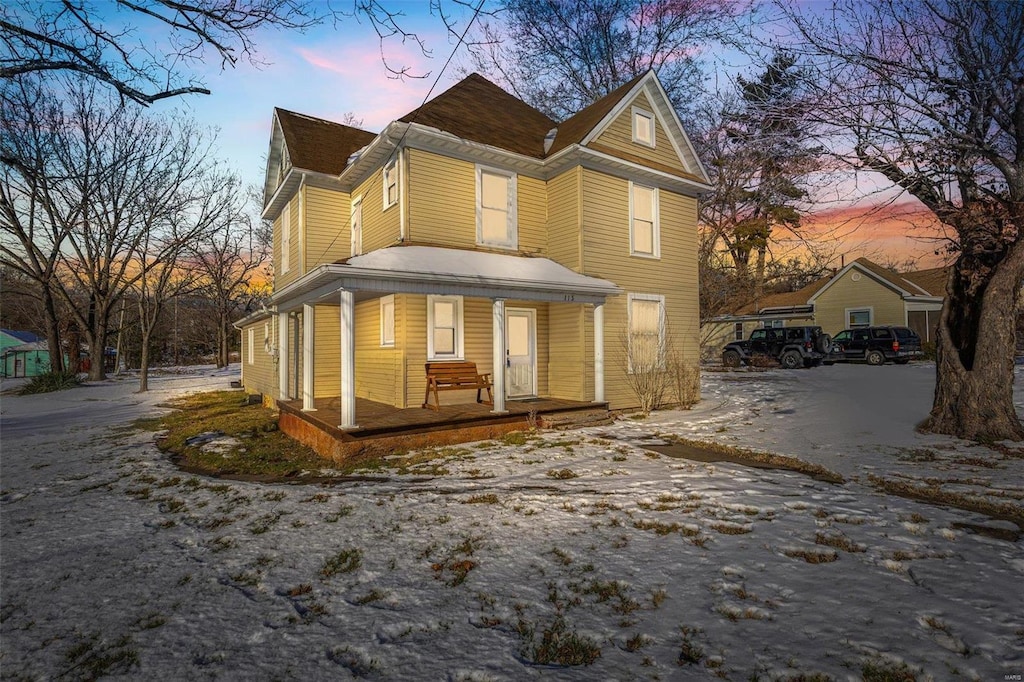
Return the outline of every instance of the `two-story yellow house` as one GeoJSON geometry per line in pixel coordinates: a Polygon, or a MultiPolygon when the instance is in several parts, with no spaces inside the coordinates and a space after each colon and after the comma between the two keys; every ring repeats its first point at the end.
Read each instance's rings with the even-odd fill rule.
{"type": "MultiPolygon", "coordinates": [[[[274,289],[271,308],[240,321],[244,389],[280,401],[301,401],[303,411],[315,411],[317,399],[334,398],[340,403],[340,430],[358,430],[357,397],[401,408],[419,408],[424,401],[426,362],[468,359],[493,376],[493,412],[503,414],[509,401],[539,397],[605,403],[614,409],[637,405],[628,383],[630,343],[673,348],[698,363],[697,195],[708,188],[707,177],[663,89],[652,71],[626,84],[565,121],[556,122],[475,73],[376,134],[279,109],[274,111],[264,197],[264,218],[273,221],[274,289]]],[[[474,391],[443,392],[442,404],[476,401],[474,391]]]]}

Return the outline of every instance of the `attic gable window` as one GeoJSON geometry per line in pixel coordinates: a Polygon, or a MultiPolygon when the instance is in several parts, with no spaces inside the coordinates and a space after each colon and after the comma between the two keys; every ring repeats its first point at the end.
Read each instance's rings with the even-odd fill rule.
{"type": "Polygon", "coordinates": [[[481,245],[513,249],[518,248],[517,211],[517,180],[515,174],[497,169],[476,166],[477,220],[477,243],[481,245]]]}
{"type": "Polygon", "coordinates": [[[399,195],[399,189],[398,178],[399,174],[398,165],[398,158],[391,161],[383,167],[382,172],[383,184],[383,209],[385,210],[398,203],[399,195]]]}
{"type": "Polygon", "coordinates": [[[657,189],[635,184],[630,181],[630,255],[652,258],[660,258],[659,194],[657,189]]]}
{"type": "Polygon", "coordinates": [[[632,107],[632,137],[634,142],[640,144],[651,147],[655,147],[656,142],[655,137],[655,119],[653,113],[647,111],[637,107],[632,107]]]}

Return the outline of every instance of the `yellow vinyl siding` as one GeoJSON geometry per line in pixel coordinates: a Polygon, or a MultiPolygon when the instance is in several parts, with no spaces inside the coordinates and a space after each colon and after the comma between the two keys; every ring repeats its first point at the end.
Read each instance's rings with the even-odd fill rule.
{"type": "MultiPolygon", "coordinates": [[[[408,406],[414,407],[423,404],[426,384],[425,365],[427,358],[427,297],[420,295],[396,296],[396,339],[404,348],[407,387],[406,398],[408,406]],[[402,301],[400,325],[399,320],[400,314],[399,297],[402,301]]],[[[492,353],[492,301],[485,299],[464,297],[463,302],[463,328],[464,360],[476,363],[478,372],[492,375],[493,358],[492,353]]],[[[537,349],[537,395],[543,396],[549,395],[548,367],[550,360],[548,349],[549,327],[548,304],[535,302],[507,301],[506,308],[535,309],[537,349]]],[[[476,390],[440,392],[441,405],[471,403],[476,401],[476,390]]]]}
{"type": "Polygon", "coordinates": [[[351,197],[362,196],[362,254],[398,243],[401,237],[400,216],[401,207],[400,203],[390,207],[387,211],[383,211],[383,172],[378,167],[352,192],[351,197]]]}
{"type": "Polygon", "coordinates": [[[632,124],[632,107],[635,106],[648,112],[656,113],[645,94],[641,92],[631,103],[627,104],[622,112],[594,142],[600,146],[636,156],[683,171],[685,168],[671,143],[668,133],[662,126],[659,119],[655,118],[655,148],[633,141],[632,124]]]}
{"type": "Polygon", "coordinates": [[[519,174],[517,178],[518,247],[519,251],[529,253],[546,254],[548,246],[547,224],[548,220],[547,208],[547,189],[543,181],[519,174]]]}
{"type": "MultiPolygon", "coordinates": [[[[356,396],[387,404],[404,407],[401,400],[405,378],[404,373],[404,352],[399,348],[380,348],[380,300],[375,298],[357,303],[355,324],[356,366],[356,396]]],[[[396,296],[396,333],[399,326],[399,318],[398,309],[400,296],[396,296]]]]}
{"type": "Polygon", "coordinates": [[[340,329],[339,306],[329,305],[319,305],[314,308],[315,343],[314,352],[314,398],[337,397],[340,393],[340,329]]]}
{"type": "Polygon", "coordinates": [[[409,207],[408,239],[413,242],[440,246],[471,247],[476,244],[476,208],[475,169],[474,164],[410,148],[408,169],[409,207]]]}
{"type": "Polygon", "coordinates": [[[577,167],[558,176],[548,182],[548,220],[547,253],[550,258],[563,265],[578,272],[581,268],[580,215],[580,189],[582,170],[577,167]]]}
{"type": "MultiPolygon", "coordinates": [[[[568,304],[549,304],[549,325],[546,340],[549,350],[548,363],[549,397],[583,401],[586,397],[584,356],[586,347],[584,340],[585,328],[583,322],[586,308],[582,305],[568,304]]],[[[538,334],[538,339],[544,338],[538,334]]]]}
{"type": "Polygon", "coordinates": [[[349,256],[351,235],[350,228],[350,194],[311,186],[306,186],[304,198],[305,214],[304,226],[306,233],[303,241],[306,250],[305,259],[305,267],[307,272],[324,263],[331,263],[349,256]]]}
{"type": "Polygon", "coordinates": [[[283,220],[281,214],[276,218],[273,225],[273,237],[275,280],[275,287],[280,288],[297,279],[300,275],[298,227],[298,201],[294,199],[287,203],[282,213],[288,212],[290,219],[289,227],[290,231],[289,268],[288,273],[283,273],[281,269],[282,261],[281,251],[283,243],[282,232],[283,220]]]}
{"type": "MultiPolygon", "coordinates": [[[[415,243],[449,247],[471,248],[477,246],[476,207],[476,164],[415,149],[410,149],[408,167],[409,217],[407,235],[408,240],[415,243]]],[[[547,191],[544,182],[521,174],[516,176],[518,251],[542,254],[547,251],[547,191]]],[[[364,237],[364,251],[369,250],[364,237]]]]}
{"type": "Polygon", "coordinates": [[[846,309],[872,308],[872,324],[877,325],[893,324],[898,325],[906,324],[904,302],[897,292],[857,269],[851,269],[815,299],[815,319],[825,332],[834,335],[847,327],[846,309]],[[855,273],[860,275],[859,281],[852,281],[855,273]]]}
{"type": "MultiPolygon", "coordinates": [[[[699,330],[697,260],[696,200],[661,188],[659,194],[661,257],[657,259],[630,257],[629,249],[628,181],[585,169],[583,175],[583,274],[612,280],[623,289],[624,294],[607,300],[605,316],[605,394],[613,408],[633,407],[637,403],[626,382],[625,339],[628,293],[664,295],[668,339],[672,345],[695,364],[699,361],[699,330]]],[[[587,312],[585,323],[589,328],[593,315],[587,312]]],[[[588,392],[593,380],[587,377],[588,392]]],[[[592,351],[588,350],[588,367],[592,351]]]]}
{"type": "Polygon", "coordinates": [[[264,338],[266,329],[265,324],[269,324],[269,336],[271,345],[276,348],[276,333],[275,318],[265,319],[242,328],[241,335],[242,340],[241,349],[242,381],[245,392],[252,394],[263,394],[267,399],[277,399],[277,366],[274,356],[266,352],[264,338]],[[249,364],[248,346],[248,336],[250,328],[254,331],[253,357],[253,364],[249,364]]]}

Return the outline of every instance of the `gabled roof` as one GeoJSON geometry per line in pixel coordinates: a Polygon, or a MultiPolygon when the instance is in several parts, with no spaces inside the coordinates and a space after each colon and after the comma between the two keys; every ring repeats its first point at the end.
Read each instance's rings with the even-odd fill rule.
{"type": "Polygon", "coordinates": [[[39,336],[32,332],[11,330],[7,329],[0,329],[0,333],[4,334],[20,341],[23,343],[32,343],[42,340],[39,336]]]}
{"type": "Polygon", "coordinates": [[[901,276],[920,287],[931,295],[945,297],[946,288],[949,272],[949,268],[945,266],[941,267],[905,273],[901,276]]]}
{"type": "Polygon", "coordinates": [[[282,131],[292,165],[297,168],[333,175],[338,175],[343,171],[350,156],[376,138],[376,134],[353,127],[281,109],[275,107],[275,114],[282,131]]]}
{"type": "MultiPolygon", "coordinates": [[[[901,274],[877,264],[867,258],[861,257],[847,265],[836,273],[827,284],[812,296],[809,302],[813,303],[815,299],[851,270],[856,269],[866,273],[881,284],[893,290],[903,298],[918,297],[944,298],[944,284],[936,291],[932,291],[917,283],[914,279],[916,273],[901,274]]],[[[944,267],[919,272],[929,273],[924,275],[923,279],[935,290],[938,277],[933,271],[937,270],[944,271],[944,267]]]]}
{"type": "Polygon", "coordinates": [[[795,291],[770,294],[756,301],[751,302],[741,307],[735,314],[755,314],[761,310],[773,308],[785,308],[808,305],[808,300],[831,280],[831,275],[814,281],[807,285],[795,291]]]}
{"type": "Polygon", "coordinates": [[[541,112],[515,97],[477,73],[473,73],[441,94],[400,118],[401,122],[414,123],[435,128],[452,134],[461,138],[537,158],[544,157],[544,137],[557,124],[541,112]]]}
{"type": "Polygon", "coordinates": [[[948,271],[946,266],[901,274],[877,264],[866,258],[858,258],[834,274],[814,281],[798,290],[767,295],[759,300],[748,303],[735,310],[733,315],[752,315],[773,309],[789,308],[812,305],[819,294],[852,269],[856,268],[867,272],[904,296],[914,296],[944,298],[945,284],[948,271]]]}
{"type": "Polygon", "coordinates": [[[558,131],[549,153],[550,156],[571,145],[580,143],[616,106],[625,95],[629,93],[647,73],[637,76],[567,119],[557,126],[558,131]]]}

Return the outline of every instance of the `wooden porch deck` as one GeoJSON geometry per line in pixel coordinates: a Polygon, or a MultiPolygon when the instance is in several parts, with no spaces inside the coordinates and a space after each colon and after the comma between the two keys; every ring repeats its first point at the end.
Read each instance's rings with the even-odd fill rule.
{"type": "Polygon", "coordinates": [[[290,436],[311,447],[324,457],[340,462],[362,455],[380,455],[397,451],[495,438],[509,432],[529,428],[531,419],[536,419],[535,427],[548,427],[584,423],[595,423],[608,418],[607,403],[594,403],[551,398],[506,401],[507,414],[492,414],[490,405],[473,403],[442,405],[438,411],[417,407],[403,409],[361,398],[356,399],[356,421],[359,428],[347,432],[337,428],[341,420],[339,399],[335,397],[314,400],[315,412],[302,412],[302,400],[278,401],[281,429],[290,436]]]}

